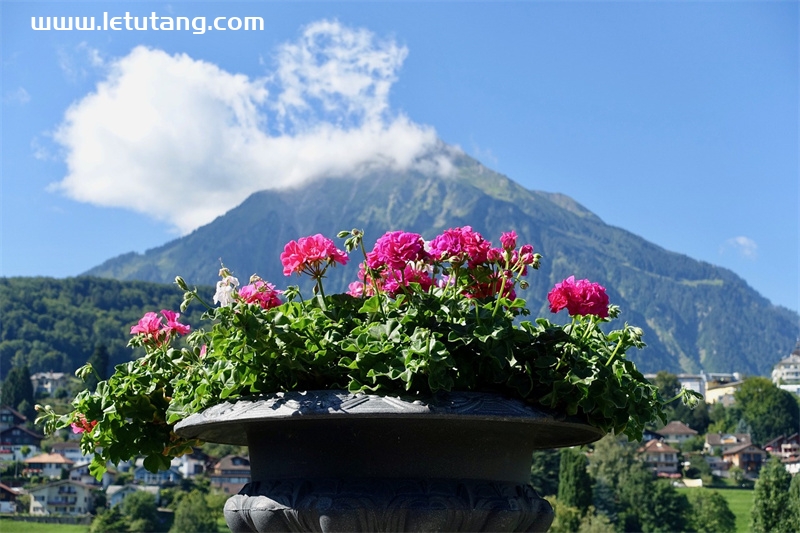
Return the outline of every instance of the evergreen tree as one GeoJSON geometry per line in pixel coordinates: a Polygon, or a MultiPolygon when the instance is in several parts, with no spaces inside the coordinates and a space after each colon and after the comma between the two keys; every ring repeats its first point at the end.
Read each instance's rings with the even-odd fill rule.
{"type": "Polygon", "coordinates": [[[734,533],[736,529],[735,520],[735,516],[729,507],[726,499],[719,493],[715,491],[701,490],[697,490],[690,493],[690,502],[692,510],[690,514],[690,524],[697,533],[734,533]]]}
{"type": "Polygon", "coordinates": [[[531,472],[530,480],[531,484],[540,496],[545,496],[556,495],[558,490],[558,480],[560,464],[560,453],[556,450],[535,450],[532,455],[531,472]]]}
{"type": "Polygon", "coordinates": [[[790,526],[793,531],[800,531],[800,474],[795,474],[792,478],[789,491],[789,499],[791,512],[790,513],[790,526]]]}
{"type": "Polygon", "coordinates": [[[173,525],[169,533],[201,533],[216,532],[218,528],[215,515],[208,505],[204,495],[199,490],[194,490],[182,498],[176,510],[173,525]]]}
{"type": "Polygon", "coordinates": [[[85,381],[86,389],[90,391],[94,391],[99,381],[105,380],[108,376],[109,356],[107,348],[104,344],[98,343],[95,347],[94,352],[88,361],[92,366],[95,372],[88,375],[85,381]]]}
{"type": "Polygon", "coordinates": [[[0,405],[6,405],[14,409],[19,411],[28,418],[34,417],[35,413],[33,409],[35,404],[33,386],[31,381],[28,367],[27,365],[20,367],[14,366],[9,372],[2,386],[2,390],[0,393],[0,405]]]}
{"type": "Polygon", "coordinates": [[[792,518],[793,510],[790,504],[789,492],[791,481],[791,477],[778,457],[773,457],[762,469],[755,486],[753,507],[751,515],[751,530],[755,533],[789,533],[796,531],[792,526],[792,518]]]}
{"type": "Polygon", "coordinates": [[[592,503],[592,481],[587,472],[587,460],[585,455],[579,450],[571,448],[564,448],[561,452],[559,475],[558,500],[564,505],[577,508],[584,514],[592,503]]]}

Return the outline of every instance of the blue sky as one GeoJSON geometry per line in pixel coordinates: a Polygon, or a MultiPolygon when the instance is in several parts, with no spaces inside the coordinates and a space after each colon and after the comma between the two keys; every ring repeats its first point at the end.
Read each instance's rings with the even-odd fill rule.
{"type": "Polygon", "coordinates": [[[240,2],[1,2],[2,80],[2,209],[0,276],[75,276],[115,255],[156,247],[216,217],[258,189],[287,186],[378,160],[400,167],[418,164],[438,137],[530,189],[561,192],[573,197],[608,223],[628,230],[670,250],[731,269],[775,304],[800,309],[798,150],[798,3],[794,2],[240,2]],[[148,30],[125,29],[125,19],[117,20],[118,31],[33,31],[30,17],[95,17],[95,26],[128,13],[148,30]],[[181,17],[227,30],[166,30],[181,17]],[[264,30],[234,29],[250,15],[264,18],[264,30]]]}

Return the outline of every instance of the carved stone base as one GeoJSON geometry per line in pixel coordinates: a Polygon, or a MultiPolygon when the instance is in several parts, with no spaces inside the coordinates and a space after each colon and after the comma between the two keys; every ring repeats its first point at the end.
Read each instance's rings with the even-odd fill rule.
{"type": "Polygon", "coordinates": [[[254,482],[245,486],[241,493],[230,498],[225,505],[225,515],[228,526],[233,533],[276,532],[324,532],[409,531],[422,532],[443,531],[546,532],[554,517],[552,509],[547,501],[539,497],[530,485],[474,480],[430,479],[424,480],[384,479],[317,479],[312,480],[283,480],[254,482]]]}

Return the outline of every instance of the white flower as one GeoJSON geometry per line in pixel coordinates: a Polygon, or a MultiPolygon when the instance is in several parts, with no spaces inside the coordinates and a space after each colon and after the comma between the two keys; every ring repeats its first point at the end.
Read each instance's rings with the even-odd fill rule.
{"type": "Polygon", "coordinates": [[[238,278],[231,276],[226,276],[216,284],[216,292],[213,298],[213,303],[218,303],[222,306],[227,306],[235,302],[234,295],[234,290],[239,284],[238,278]]]}

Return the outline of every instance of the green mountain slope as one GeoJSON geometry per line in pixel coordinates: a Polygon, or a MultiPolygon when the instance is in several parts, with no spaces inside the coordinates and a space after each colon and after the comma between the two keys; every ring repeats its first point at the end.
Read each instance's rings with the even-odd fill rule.
{"type": "MultiPolygon", "coordinates": [[[[496,243],[502,231],[516,230],[522,242],[530,242],[543,256],[542,269],[529,275],[531,286],[525,295],[533,312],[547,313],[546,294],[553,284],[570,275],[600,282],[608,288],[611,300],[623,308],[622,320],[643,326],[648,347],[635,357],[643,371],[738,371],[753,374],[768,374],[773,364],[790,352],[798,336],[798,314],[771,304],[731,271],[662,249],[627,231],[606,224],[582,206],[564,195],[527,190],[465,155],[457,157],[455,175],[446,178],[418,173],[373,172],[359,179],[333,178],[307,184],[294,190],[257,192],[236,208],[190,234],[142,254],[128,254],[111,259],[87,273],[94,276],[169,283],[180,273],[190,284],[211,285],[216,281],[221,259],[244,283],[253,272],[283,288],[300,280],[283,278],[279,255],[287,241],[318,232],[334,237],[339,229],[363,228],[369,245],[385,231],[395,229],[418,232],[429,239],[446,228],[469,224],[496,243]]],[[[354,267],[334,269],[326,286],[328,292],[344,290],[348,281],[355,279],[354,267]]]]}

